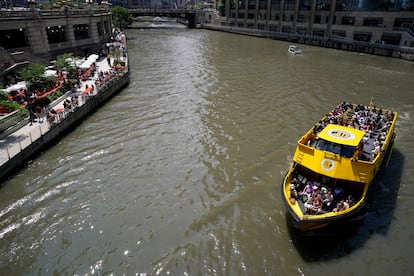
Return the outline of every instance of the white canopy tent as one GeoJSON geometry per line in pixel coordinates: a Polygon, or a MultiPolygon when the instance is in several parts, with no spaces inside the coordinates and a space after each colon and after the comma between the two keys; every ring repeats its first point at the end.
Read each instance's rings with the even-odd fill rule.
{"type": "Polygon", "coordinates": [[[57,72],[58,71],[49,69],[45,71],[44,75],[45,77],[52,76],[57,76],[57,72]]]}
{"type": "Polygon", "coordinates": [[[8,93],[11,93],[13,91],[19,91],[23,89],[27,89],[26,84],[26,82],[22,81],[20,82],[19,82],[5,89],[8,93]]]}
{"type": "Polygon", "coordinates": [[[92,64],[96,62],[99,56],[97,54],[93,54],[91,55],[78,67],[84,70],[89,69],[92,64]]]}

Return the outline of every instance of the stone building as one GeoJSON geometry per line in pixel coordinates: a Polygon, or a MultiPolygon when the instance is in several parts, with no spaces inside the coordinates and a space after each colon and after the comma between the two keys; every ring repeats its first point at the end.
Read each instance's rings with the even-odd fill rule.
{"type": "Polygon", "coordinates": [[[391,1],[377,0],[266,0],[225,0],[226,14],[226,25],[237,27],[302,35],[307,36],[341,38],[345,40],[377,43],[407,47],[414,47],[414,0],[395,0],[391,1]]]}
{"type": "Polygon", "coordinates": [[[0,48],[2,49],[1,76],[3,82],[6,78],[6,74],[11,74],[26,64],[31,63],[46,63],[63,53],[73,53],[75,56],[88,54],[101,48],[103,44],[111,39],[112,27],[112,19],[111,14],[106,8],[96,9],[87,8],[85,9],[68,9],[38,10],[34,8],[28,8],[24,9],[2,9],[0,12],[0,48]]]}

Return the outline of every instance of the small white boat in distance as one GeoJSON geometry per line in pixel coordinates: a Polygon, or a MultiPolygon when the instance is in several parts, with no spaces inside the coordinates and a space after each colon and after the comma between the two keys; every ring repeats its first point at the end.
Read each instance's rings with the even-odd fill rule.
{"type": "Polygon", "coordinates": [[[161,17],[155,17],[153,20],[153,24],[156,25],[160,25],[164,22],[163,21],[161,17]]]}
{"type": "Polygon", "coordinates": [[[295,45],[290,45],[288,49],[288,53],[295,55],[301,54],[301,50],[295,45]]]}

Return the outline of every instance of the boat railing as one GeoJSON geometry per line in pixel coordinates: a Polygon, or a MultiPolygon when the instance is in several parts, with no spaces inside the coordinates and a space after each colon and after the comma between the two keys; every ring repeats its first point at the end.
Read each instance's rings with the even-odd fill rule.
{"type": "Polygon", "coordinates": [[[311,146],[304,144],[300,143],[299,142],[297,146],[300,151],[304,153],[313,155],[314,153],[315,148],[311,146]]]}
{"type": "Polygon", "coordinates": [[[339,154],[334,153],[326,151],[324,151],[325,158],[328,158],[336,161],[340,161],[341,159],[341,155],[339,154]]]}

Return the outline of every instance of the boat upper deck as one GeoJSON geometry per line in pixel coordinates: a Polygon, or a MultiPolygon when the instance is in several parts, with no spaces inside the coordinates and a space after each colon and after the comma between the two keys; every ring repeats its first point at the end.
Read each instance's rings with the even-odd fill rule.
{"type": "Polygon", "coordinates": [[[367,106],[360,104],[356,105],[344,102],[338,105],[313,127],[312,133],[313,139],[306,139],[301,141],[309,146],[341,155],[348,158],[355,157],[360,160],[372,162],[378,153],[382,150],[390,130],[394,128],[393,123],[396,115],[392,110],[378,109],[374,105],[367,106]],[[328,133],[332,135],[331,139],[326,139],[326,135],[327,129],[332,128],[332,125],[337,125],[339,130],[344,130],[349,129],[349,131],[341,134],[356,136],[357,144],[352,144],[348,138],[344,137],[335,140],[333,134],[340,136],[336,133],[328,133]],[[326,143],[327,140],[332,143],[326,143]],[[361,139],[360,133],[363,134],[361,139]]]}

